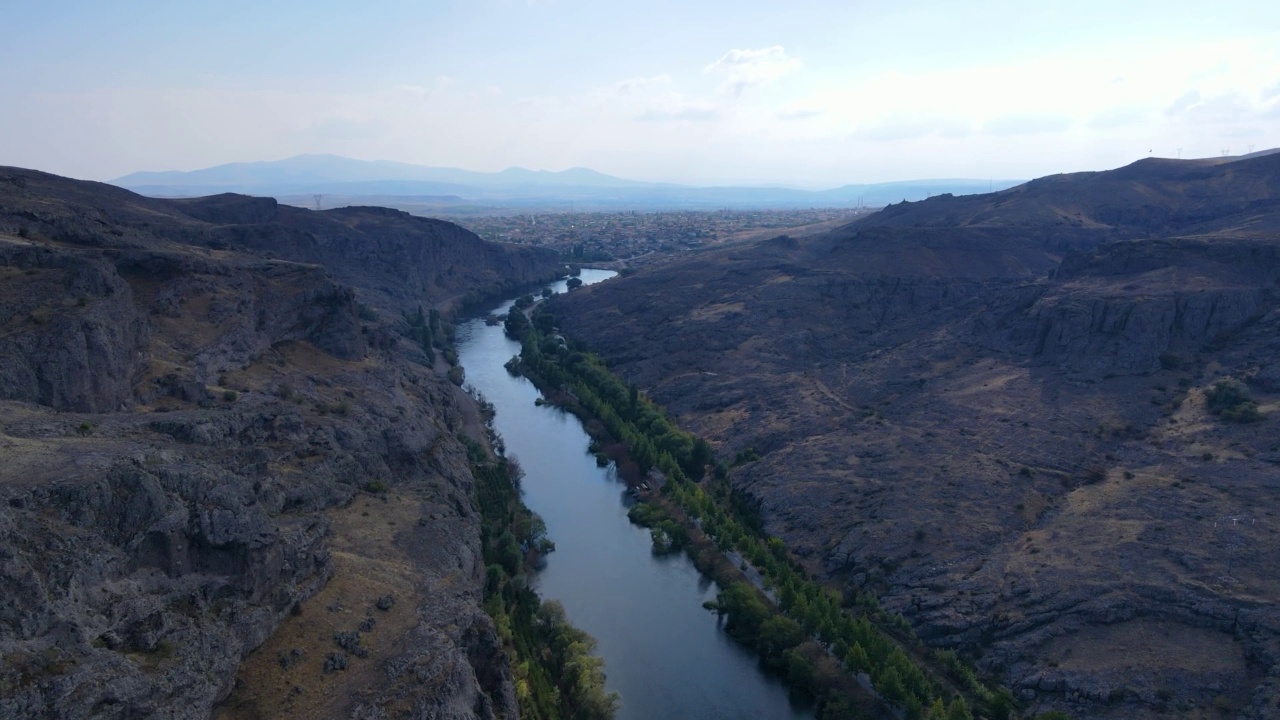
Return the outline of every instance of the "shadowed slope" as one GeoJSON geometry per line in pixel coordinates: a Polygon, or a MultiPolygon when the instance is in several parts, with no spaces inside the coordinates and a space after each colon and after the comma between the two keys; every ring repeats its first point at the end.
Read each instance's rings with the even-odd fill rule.
{"type": "Polygon", "coordinates": [[[447,364],[428,362],[420,339],[410,342],[404,317],[422,307],[455,308],[462,300],[559,274],[553,253],[488,244],[457,226],[372,208],[311,213],[267,199],[228,195],[179,201],[152,200],[109,186],[0,167],[0,589],[0,717],[208,719],[236,687],[227,716],[495,718],[517,713],[509,666],[493,624],[480,606],[485,575],[463,432],[465,395],[446,378],[447,364]],[[283,632],[239,674],[237,668],[282,626],[283,632]]]}
{"type": "Polygon", "coordinates": [[[1280,239],[1275,235],[1280,154],[1227,162],[1145,160],[1115,171],[1045,178],[1000,193],[899,205],[826,234],[801,240],[780,238],[713,253],[558,297],[551,305],[566,335],[583,341],[714,445],[722,459],[752,447],[764,457],[735,471],[734,484],[758,500],[769,530],[832,582],[870,588],[933,642],[973,653],[1036,709],[1061,708],[1083,717],[1214,717],[1222,707],[1248,718],[1270,717],[1280,688],[1280,590],[1268,559],[1280,553],[1280,521],[1268,498],[1279,489],[1276,399],[1280,384],[1280,239]],[[1208,402],[1216,381],[1230,376],[1247,382],[1262,419],[1254,424],[1226,423],[1208,402]]]}

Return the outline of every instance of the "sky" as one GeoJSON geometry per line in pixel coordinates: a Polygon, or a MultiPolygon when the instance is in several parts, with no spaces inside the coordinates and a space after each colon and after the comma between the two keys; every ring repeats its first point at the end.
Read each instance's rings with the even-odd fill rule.
{"type": "Polygon", "coordinates": [[[1114,168],[1144,157],[1207,157],[1280,147],[1280,3],[1234,1],[918,2],[703,0],[375,0],[243,1],[139,0],[8,0],[0,12],[0,162],[85,179],[106,180],[141,170],[183,170],[316,153],[495,172],[511,166],[551,170],[580,166],[631,179],[699,184],[773,184],[818,188],[850,183],[932,178],[1031,178],[1053,173],[1114,168]]]}

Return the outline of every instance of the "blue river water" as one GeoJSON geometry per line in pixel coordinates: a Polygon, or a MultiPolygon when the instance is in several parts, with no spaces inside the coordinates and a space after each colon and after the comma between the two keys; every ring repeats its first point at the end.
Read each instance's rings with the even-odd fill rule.
{"type": "MultiPolygon", "coordinates": [[[[702,608],[703,601],[715,598],[716,585],[700,575],[686,556],[653,556],[648,531],[631,525],[626,516],[630,501],[612,466],[601,469],[587,450],[589,438],[576,417],[553,407],[534,405],[540,393],[527,379],[509,376],[502,364],[519,352],[519,345],[505,337],[501,328],[474,318],[459,325],[456,347],[468,381],[496,406],[495,426],[504,439],[508,455],[517,457],[525,472],[525,504],[543,517],[556,548],[536,579],[541,596],[562,602],[571,622],[598,639],[597,654],[604,658],[608,689],[621,693],[619,720],[657,720],[665,718],[734,719],[812,718],[812,711],[792,704],[785,686],[760,668],[754,655],[734,642],[718,625],[715,615],[702,608]]],[[[583,269],[581,279],[588,284],[607,280],[613,272],[583,269]]],[[[558,293],[566,290],[563,280],[550,286],[558,293]]],[[[506,312],[510,301],[494,311],[506,312]]]]}

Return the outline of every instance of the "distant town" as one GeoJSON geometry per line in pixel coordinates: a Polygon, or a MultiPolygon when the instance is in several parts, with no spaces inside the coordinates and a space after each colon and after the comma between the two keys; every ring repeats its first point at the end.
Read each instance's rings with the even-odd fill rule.
{"type": "Polygon", "coordinates": [[[850,221],[870,211],[845,208],[819,208],[815,209],[639,212],[540,213],[497,216],[444,217],[491,241],[541,246],[558,250],[567,261],[618,267],[633,267],[664,262],[679,254],[719,245],[762,239],[781,234],[803,235],[827,230],[850,221]]]}

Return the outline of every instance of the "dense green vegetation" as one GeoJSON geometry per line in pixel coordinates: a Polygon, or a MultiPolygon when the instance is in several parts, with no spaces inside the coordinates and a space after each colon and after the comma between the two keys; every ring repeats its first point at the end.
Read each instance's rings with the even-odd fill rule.
{"type": "Polygon", "coordinates": [[[522,338],[530,332],[531,328],[527,316],[519,309],[513,308],[507,313],[504,323],[504,331],[508,337],[518,340],[522,338]]]}
{"type": "MultiPolygon", "coordinates": [[[[952,652],[930,650],[916,638],[904,617],[883,611],[872,596],[850,590],[843,593],[823,586],[791,558],[781,540],[766,535],[752,504],[731,489],[728,466],[718,465],[707,442],[679,429],[661,409],[616,376],[595,356],[564,344],[549,332],[556,322],[546,311],[535,310],[531,326],[522,337],[521,368],[553,395],[593,421],[609,435],[602,442],[623,444],[642,475],[656,469],[663,474],[660,496],[632,511],[632,521],[653,528],[655,551],[664,552],[686,547],[705,572],[731,550],[761,574],[764,588],[758,588],[738,572],[734,578],[721,571],[709,572],[724,588],[710,608],[726,618],[726,630],[759,653],[763,663],[785,677],[795,691],[817,697],[819,718],[858,717],[857,686],[848,675],[866,673],[882,700],[901,710],[906,718],[971,718],[975,707],[984,717],[1000,720],[1013,716],[1015,703],[1007,690],[990,687],[952,652]],[[842,678],[824,670],[824,664],[843,666],[842,678]],[[776,606],[761,590],[772,590],[776,606]],[[696,548],[700,535],[708,547],[696,548]]],[[[735,459],[735,465],[757,460],[754,452],[735,459]]]]}
{"type": "Polygon", "coordinates": [[[486,565],[485,606],[507,651],[514,656],[513,666],[520,716],[532,720],[606,720],[614,716],[619,699],[616,693],[605,692],[602,661],[591,654],[595,647],[594,639],[569,623],[559,602],[543,602],[529,586],[528,573],[539,557],[555,548],[547,536],[544,521],[521,503],[519,486],[521,472],[516,462],[500,456],[493,459],[481,444],[465,436],[459,436],[467,447],[482,517],[483,554],[486,565]]]}
{"type": "Polygon", "coordinates": [[[654,554],[662,555],[680,551],[688,542],[688,535],[684,526],[655,505],[648,503],[640,503],[633,506],[627,516],[633,523],[650,529],[654,554]]]}
{"type": "Polygon", "coordinates": [[[457,365],[456,353],[453,349],[455,330],[454,326],[443,320],[440,311],[432,307],[427,313],[420,305],[415,311],[403,314],[406,325],[405,335],[411,339],[422,349],[428,364],[434,362],[436,348],[445,351],[445,357],[453,367],[457,365]]]}

